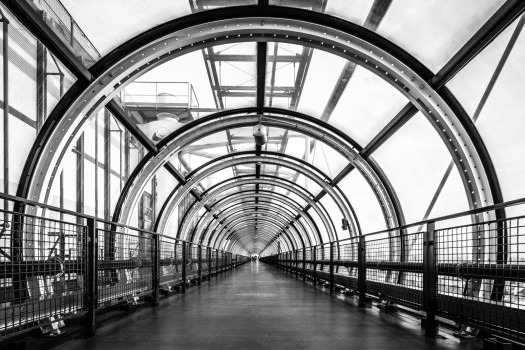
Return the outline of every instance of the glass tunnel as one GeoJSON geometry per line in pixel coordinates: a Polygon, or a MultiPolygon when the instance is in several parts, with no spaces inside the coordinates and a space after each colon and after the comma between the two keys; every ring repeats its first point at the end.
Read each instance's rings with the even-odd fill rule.
{"type": "Polygon", "coordinates": [[[1,143],[0,262],[0,343],[32,330],[84,316],[88,333],[94,333],[97,311],[125,302],[134,304],[145,299],[157,305],[160,299],[255,258],[308,279],[327,281],[330,290],[356,291],[362,306],[371,297],[418,312],[427,317],[427,334],[434,335],[437,322],[452,323],[465,332],[474,329],[524,343],[525,277],[525,162],[525,117],[522,109],[525,73],[524,2],[511,0],[418,1],[414,0],[238,0],[142,1],[2,0],[0,6],[2,26],[1,143]]]}

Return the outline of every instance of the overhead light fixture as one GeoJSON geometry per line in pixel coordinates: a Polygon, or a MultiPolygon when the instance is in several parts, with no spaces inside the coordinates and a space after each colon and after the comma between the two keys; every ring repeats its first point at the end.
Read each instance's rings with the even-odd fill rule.
{"type": "Polygon", "coordinates": [[[260,118],[259,124],[255,125],[253,130],[253,134],[256,145],[262,146],[262,145],[266,144],[267,140],[267,133],[266,128],[262,123],[262,115],[260,118]]]}

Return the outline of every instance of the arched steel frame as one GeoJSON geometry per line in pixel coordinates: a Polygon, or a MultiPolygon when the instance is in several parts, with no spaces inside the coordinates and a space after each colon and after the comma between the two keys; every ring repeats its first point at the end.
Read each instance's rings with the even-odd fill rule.
{"type": "MultiPolygon", "coordinates": [[[[264,175],[261,177],[274,181],[273,185],[280,183],[288,184],[287,190],[296,195],[311,206],[321,219],[326,211],[321,203],[317,203],[309,199],[315,197],[309,191],[299,186],[295,182],[272,175],[264,175]]],[[[242,175],[231,179],[224,180],[207,189],[202,195],[202,199],[198,203],[203,206],[207,205],[211,201],[215,200],[217,196],[221,195],[228,190],[236,187],[238,184],[233,184],[225,189],[220,187],[235,180],[251,179],[255,177],[255,175],[242,175]]],[[[165,202],[159,214],[159,218],[162,219],[156,221],[155,231],[162,233],[165,232],[165,228],[170,217],[163,214],[164,213],[171,215],[173,209],[167,209],[168,204],[171,202],[169,198],[175,194],[175,189],[165,202]]],[[[318,227],[311,217],[309,213],[303,209],[303,211],[298,214],[297,219],[302,216],[311,223],[315,229],[314,231],[317,235],[318,243],[322,243],[323,239],[318,227]]],[[[285,197],[281,194],[277,193],[273,193],[274,198],[285,197]]],[[[248,192],[253,193],[253,191],[241,191],[236,193],[248,192]]],[[[260,189],[259,192],[266,192],[260,189]]],[[[216,204],[213,202],[212,206],[216,204]]]]}
{"type": "MultiPolygon", "coordinates": [[[[284,241],[283,241],[290,250],[293,250],[294,245],[291,237],[292,236],[285,231],[290,229],[288,228],[282,231],[280,227],[269,219],[264,219],[259,225],[264,232],[262,233],[264,236],[269,238],[267,246],[271,240],[276,237],[283,237],[284,241]]],[[[217,234],[221,235],[223,230],[231,230],[238,229],[239,233],[252,232],[252,226],[257,222],[254,220],[250,221],[239,221],[233,224],[232,228],[219,228],[217,234]]],[[[234,232],[228,231],[227,232],[232,233],[234,232]]]]}
{"type": "MultiPolygon", "coordinates": [[[[279,210],[266,208],[265,214],[272,214],[256,217],[251,217],[247,215],[258,213],[254,206],[251,211],[241,212],[233,215],[221,224],[222,227],[216,235],[210,235],[208,239],[210,246],[219,247],[228,232],[235,235],[234,226],[238,223],[244,223],[255,222],[254,227],[260,223],[270,221],[280,227],[280,232],[284,232],[287,227],[291,229],[291,237],[293,238],[292,242],[295,248],[298,249],[305,246],[301,233],[297,225],[291,224],[287,217],[283,215],[280,215],[279,210]],[[232,231],[224,231],[226,228],[232,231]],[[225,235],[220,236],[221,232],[225,235]]],[[[255,234],[255,230],[251,233],[255,234]]],[[[218,228],[219,224],[215,227],[218,228]]]]}
{"type": "MultiPolygon", "coordinates": [[[[281,205],[281,208],[285,208],[286,211],[300,213],[304,210],[297,202],[282,194],[259,189],[259,192],[254,194],[252,191],[242,191],[222,198],[210,206],[210,210],[208,215],[203,215],[197,223],[191,235],[188,240],[193,241],[197,230],[202,220],[202,227],[206,227],[201,231],[204,235],[211,224],[216,220],[218,220],[224,217],[224,211],[228,210],[228,205],[237,205],[240,200],[242,204],[247,204],[258,199],[258,203],[268,203],[272,202],[277,205],[281,205]],[[286,208],[282,206],[286,204],[286,208]]],[[[315,239],[315,232],[319,235],[317,227],[308,214],[307,212],[304,216],[306,223],[310,229],[304,228],[306,232],[306,239],[309,246],[319,243],[312,244],[312,239],[315,239]]],[[[295,220],[297,216],[293,218],[295,220]]]]}
{"type": "MultiPolygon", "coordinates": [[[[119,207],[114,211],[120,214],[119,220],[127,223],[130,214],[137,203],[140,194],[152,175],[166,162],[185,146],[201,138],[223,130],[255,125],[261,118],[258,114],[237,116],[230,113],[218,113],[210,118],[202,118],[183,127],[159,143],[160,151],[137,173],[132,174],[129,185],[124,190],[119,201],[119,207]]],[[[338,130],[317,119],[305,116],[299,113],[293,113],[295,120],[277,115],[272,115],[263,119],[267,126],[273,126],[293,130],[298,130],[304,134],[327,144],[343,155],[354,166],[363,174],[370,184],[386,213],[388,227],[398,222],[393,206],[392,197],[388,195],[389,191],[382,185],[384,183],[368,165],[351,144],[352,140],[338,130]]],[[[336,198],[335,192],[330,184],[323,183],[322,187],[336,202],[343,210],[346,205],[336,198]]],[[[267,112],[290,114],[288,111],[271,108],[267,112]]],[[[349,209],[342,211],[346,217],[352,219],[349,209]]],[[[184,186],[195,182],[194,177],[185,182],[184,186]]],[[[245,109],[242,111],[256,112],[252,109],[245,109]]],[[[241,111],[235,111],[236,115],[241,111]]]]}
{"type": "MultiPolygon", "coordinates": [[[[306,194],[299,190],[296,184],[288,180],[272,178],[268,179],[266,175],[256,179],[254,174],[249,176],[243,176],[242,179],[230,179],[223,182],[213,191],[216,193],[220,193],[234,187],[252,184],[264,184],[279,187],[296,194],[303,200],[310,205],[320,218],[325,227],[329,238],[333,237],[331,222],[330,218],[325,213],[325,211],[321,210],[322,205],[320,203],[316,203],[306,194]]],[[[165,217],[166,224],[170,217],[165,217]]],[[[160,226],[158,232],[163,232],[160,226]]],[[[172,213],[172,211],[167,211],[167,213],[172,213]]],[[[199,241],[203,242],[201,237],[199,241]]]]}
{"type": "MultiPolygon", "coordinates": [[[[294,225],[295,215],[291,210],[283,206],[282,202],[280,203],[273,203],[270,201],[265,201],[261,200],[258,202],[254,201],[244,201],[235,203],[225,208],[217,208],[217,213],[206,221],[204,221],[202,226],[207,227],[202,232],[201,237],[204,238],[208,230],[213,230],[217,226],[227,221],[234,214],[229,211],[241,209],[244,214],[248,208],[275,209],[277,206],[282,214],[287,216],[290,224],[294,225]],[[239,204],[244,207],[239,208],[239,204]]],[[[301,224],[297,225],[301,228],[301,239],[304,243],[305,240],[311,245],[310,237],[308,235],[307,229],[301,224]]]]}
{"type": "MultiPolygon", "coordinates": [[[[263,204],[253,204],[251,205],[246,205],[241,212],[232,213],[238,208],[233,208],[229,210],[230,216],[213,226],[213,230],[220,225],[224,226],[227,225],[235,219],[240,218],[250,219],[269,216],[267,214],[275,215],[277,217],[286,220],[280,222],[284,225],[282,229],[283,229],[287,226],[293,227],[298,236],[295,240],[301,244],[297,244],[297,248],[305,247],[304,235],[305,235],[303,224],[293,222],[293,216],[288,213],[283,213],[282,209],[271,205],[263,204]],[[252,214],[264,214],[266,215],[255,216],[252,214]]],[[[216,243],[221,241],[221,237],[217,236],[213,237],[209,238],[216,243]]]]}
{"type": "MultiPolygon", "coordinates": [[[[290,156],[279,156],[279,158],[269,157],[269,153],[262,156],[248,156],[242,157],[234,153],[227,158],[235,157],[235,159],[226,160],[222,159],[218,159],[210,162],[188,175],[189,181],[183,186],[179,188],[176,195],[170,198],[170,203],[168,207],[168,212],[176,207],[181,199],[194,187],[201,181],[212,174],[226,168],[249,163],[259,163],[272,164],[291,169],[311,179],[330,195],[345,217],[349,219],[351,236],[360,234],[357,230],[355,215],[351,209],[346,206],[347,203],[340,196],[327,182],[331,184],[331,179],[321,173],[322,177],[318,176],[315,172],[310,170],[312,167],[306,163],[290,156]],[[300,164],[295,164],[296,161],[300,164]]],[[[183,220],[182,230],[178,231],[185,237],[185,230],[188,220],[183,220]]]]}
{"type": "Polygon", "coordinates": [[[389,41],[359,26],[335,17],[298,9],[267,6],[244,6],[203,12],[166,23],[144,33],[129,41],[100,61],[91,71],[94,78],[87,89],[85,79],[80,79],[55,109],[46,122],[25,165],[17,194],[20,196],[45,202],[48,194],[46,190],[56,173],[56,166],[80,130],[85,119],[101,108],[131,79],[167,59],[171,59],[178,52],[196,50],[199,45],[220,42],[232,34],[238,34],[236,40],[277,40],[312,46],[340,55],[374,72],[399,89],[427,118],[435,128],[447,146],[461,175],[471,208],[502,201],[501,193],[495,170],[485,147],[473,123],[445,88],[435,89],[428,81],[432,74],[414,58],[389,41]],[[35,181],[35,174],[42,176],[41,181],[35,181]]]}

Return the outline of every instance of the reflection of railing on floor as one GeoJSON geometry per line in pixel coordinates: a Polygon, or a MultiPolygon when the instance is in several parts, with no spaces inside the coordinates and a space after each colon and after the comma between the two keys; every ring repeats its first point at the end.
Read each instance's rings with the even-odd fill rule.
{"type": "Polygon", "coordinates": [[[95,219],[89,216],[36,203],[0,193],[0,197],[16,207],[25,206],[25,212],[0,209],[0,342],[39,327],[44,328],[61,321],[84,318],[87,334],[93,334],[95,328],[96,312],[120,304],[135,304],[139,301],[149,301],[153,306],[159,303],[160,295],[167,295],[177,291],[184,292],[192,284],[199,284],[203,280],[246,262],[250,259],[197,244],[158,235],[153,232],[95,219]],[[28,208],[35,208],[40,215],[27,215],[28,208]]]}
{"type": "MultiPolygon", "coordinates": [[[[360,306],[365,306],[370,297],[377,297],[384,302],[397,304],[420,312],[422,317],[426,317],[426,333],[433,336],[436,331],[436,316],[447,318],[465,326],[475,327],[497,335],[511,338],[521,342],[525,341],[525,324],[518,321],[525,319],[525,216],[441,229],[434,228],[439,219],[425,222],[426,228],[423,232],[399,234],[408,228],[423,224],[419,223],[376,233],[265,257],[261,260],[307,279],[327,284],[332,294],[336,288],[345,288],[358,292],[360,306]]],[[[525,203],[525,199],[485,208],[485,212],[525,203]]],[[[474,210],[445,217],[441,221],[455,217],[468,216],[478,213],[474,210]]]]}

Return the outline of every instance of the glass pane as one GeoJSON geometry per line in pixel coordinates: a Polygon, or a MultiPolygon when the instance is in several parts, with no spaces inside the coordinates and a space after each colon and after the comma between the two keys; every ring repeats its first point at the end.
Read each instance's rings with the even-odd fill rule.
{"type": "Polygon", "coordinates": [[[421,220],[434,195],[451,159],[449,152],[438,135],[430,124],[421,113],[417,113],[395,134],[382,145],[373,155],[375,159],[386,174],[398,196],[405,216],[406,222],[409,223],[421,220]]]}
{"type": "Polygon", "coordinates": [[[376,75],[361,67],[357,66],[329,120],[330,124],[343,131],[364,147],[370,142],[406,104],[409,101],[396,89],[376,75]]]}
{"type": "Polygon", "coordinates": [[[170,194],[175,188],[178,184],[177,180],[165,169],[161,168],[156,174],[156,200],[157,210],[154,211],[157,217],[162,207],[170,194]]]}
{"type": "Polygon", "coordinates": [[[354,0],[350,1],[346,0],[311,1],[282,0],[270,0],[270,5],[277,5],[294,7],[326,13],[334,16],[341,17],[351,22],[358,24],[363,24],[373,3],[373,0],[354,0]]]}
{"type": "Polygon", "coordinates": [[[329,146],[320,142],[316,141],[314,147],[310,160],[306,160],[311,163],[316,167],[322,171],[333,180],[349,163],[348,160],[338,152],[329,146]]]}
{"type": "MultiPolygon", "coordinates": [[[[104,55],[124,42],[141,33],[160,24],[198,11],[233,5],[246,5],[255,4],[257,0],[248,0],[241,3],[232,0],[230,4],[223,2],[218,3],[210,2],[198,8],[196,2],[178,1],[151,0],[146,3],[140,0],[115,0],[111,1],[99,0],[93,0],[88,2],[72,0],[61,0],[64,5],[76,22],[100,53],[104,55]]],[[[67,29],[69,24],[65,18],[64,25],[67,29]]],[[[52,0],[46,0],[46,4],[52,0]]],[[[52,3],[59,3],[56,0],[52,3]]]]}
{"type": "Polygon", "coordinates": [[[505,201],[525,197],[525,179],[522,175],[525,171],[525,165],[522,160],[525,156],[525,139],[522,134],[525,129],[525,120],[523,116],[523,91],[525,91],[525,69],[523,65],[525,58],[525,37],[522,30],[491,90],[487,91],[486,103],[481,106],[479,114],[474,114],[479,105],[504,51],[516,27],[515,23],[510,27],[467,66],[448,84],[473,117],[477,117],[476,124],[495,166],[505,201]]]}
{"type": "Polygon", "coordinates": [[[340,57],[321,50],[314,50],[310,65],[307,73],[298,107],[298,111],[315,117],[320,118],[336,83],[344,66],[347,61],[340,57]]]}
{"type": "Polygon", "coordinates": [[[328,236],[328,232],[321,219],[314,209],[309,209],[308,212],[317,226],[320,232],[323,242],[327,242],[330,241],[328,236]]]}
{"type": "Polygon", "coordinates": [[[321,203],[329,214],[329,216],[332,221],[334,226],[337,233],[337,239],[344,239],[350,237],[350,231],[348,230],[344,231],[342,228],[342,220],[344,216],[340,209],[329,195],[325,195],[319,202],[321,203]]]}
{"type": "MultiPolygon", "coordinates": [[[[430,214],[429,218],[433,218],[437,217],[469,210],[469,206],[462,181],[460,177],[459,172],[456,167],[453,167],[452,171],[439,196],[430,214]]],[[[467,216],[443,222],[436,222],[436,228],[456,226],[464,225],[472,223],[471,216],[467,216]]]]}
{"type": "Polygon", "coordinates": [[[385,17],[377,29],[378,33],[393,41],[412,54],[433,71],[437,72],[472,36],[504,2],[504,0],[466,0],[462,1],[448,0],[428,0],[423,2],[418,0],[407,0],[405,1],[393,1],[389,8],[385,17]]]}
{"type": "Polygon", "coordinates": [[[379,203],[373,191],[366,180],[359,172],[354,170],[342,179],[338,185],[348,198],[356,214],[362,233],[364,234],[386,229],[384,217],[379,203]]]}

